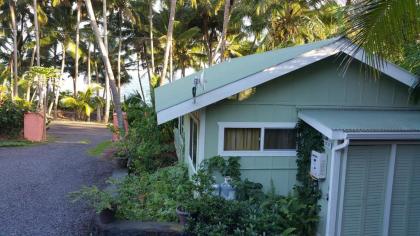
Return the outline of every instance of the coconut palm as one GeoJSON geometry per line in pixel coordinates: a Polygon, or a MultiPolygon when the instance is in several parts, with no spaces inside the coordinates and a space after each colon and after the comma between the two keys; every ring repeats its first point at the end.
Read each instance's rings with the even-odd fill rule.
{"type": "Polygon", "coordinates": [[[95,36],[97,44],[98,44],[102,58],[107,74],[109,78],[109,83],[112,93],[114,105],[117,115],[118,122],[118,126],[121,127],[119,133],[121,138],[123,139],[125,135],[124,134],[123,114],[122,113],[120,98],[120,94],[119,94],[116,86],[114,74],[112,70],[112,66],[109,59],[108,55],[108,51],[101,37],[101,34],[98,27],[94,13],[91,1],[89,0],[85,0],[85,3],[90,20],[90,24],[95,36]]]}
{"type": "Polygon", "coordinates": [[[165,84],[168,67],[169,57],[170,51],[172,47],[172,42],[173,28],[175,19],[176,1],[177,0],[170,0],[170,10],[168,27],[167,34],[167,39],[164,57],[163,68],[161,76],[160,86],[161,85],[165,84]]]}
{"type": "Polygon", "coordinates": [[[404,48],[407,45],[418,45],[420,38],[420,5],[418,1],[414,0],[360,0],[347,8],[346,27],[345,35],[359,47],[353,48],[353,53],[357,53],[362,46],[365,52],[364,56],[369,63],[379,67],[383,66],[383,62],[381,58],[387,58],[391,59],[400,56],[404,53],[404,48]]]}

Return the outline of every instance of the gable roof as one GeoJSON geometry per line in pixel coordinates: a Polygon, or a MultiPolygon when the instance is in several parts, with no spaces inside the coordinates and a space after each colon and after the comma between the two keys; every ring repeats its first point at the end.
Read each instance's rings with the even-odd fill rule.
{"type": "MultiPolygon", "coordinates": [[[[261,84],[331,56],[341,52],[345,53],[360,61],[364,62],[364,51],[362,49],[353,54],[354,49],[347,39],[341,38],[330,39],[293,47],[279,49],[237,58],[218,64],[204,70],[204,77],[206,81],[204,86],[198,85],[195,100],[192,95],[192,90],[194,78],[200,78],[202,71],[200,71],[155,89],[155,108],[157,113],[158,123],[160,124],[188,113],[209,105],[247,89],[261,84]]],[[[377,69],[383,73],[409,86],[412,86],[417,83],[418,78],[405,70],[391,63],[385,62],[384,66],[377,69]]]]}

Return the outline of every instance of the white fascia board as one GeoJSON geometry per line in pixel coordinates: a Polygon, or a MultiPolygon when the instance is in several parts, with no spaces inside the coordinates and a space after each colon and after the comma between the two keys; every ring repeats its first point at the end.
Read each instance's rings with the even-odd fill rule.
{"type": "Polygon", "coordinates": [[[323,124],[317,120],[309,116],[308,116],[301,112],[298,112],[298,118],[299,118],[317,130],[325,136],[331,140],[341,140],[346,138],[346,134],[340,130],[334,130],[323,124]]]}
{"type": "MultiPolygon", "coordinates": [[[[418,82],[418,77],[402,68],[392,63],[391,63],[384,59],[382,60],[383,66],[381,67],[374,65],[366,60],[366,53],[364,49],[359,47],[359,48],[355,45],[351,43],[348,39],[343,39],[342,44],[343,45],[340,49],[340,51],[364,63],[393,78],[400,82],[405,84],[410,87],[415,86],[418,82]]],[[[379,57],[376,58],[380,61],[379,57]]]]}
{"type": "Polygon", "coordinates": [[[420,140],[420,132],[348,132],[344,134],[347,139],[358,140],[420,140]]]}
{"type": "Polygon", "coordinates": [[[191,112],[219,101],[227,97],[231,96],[249,88],[254,87],[291,72],[326,58],[339,52],[337,42],[305,53],[295,58],[279,64],[239,80],[203,94],[195,98],[195,104],[193,98],[176,105],[160,111],[158,111],[157,115],[158,125],[180,116],[191,112]]]}

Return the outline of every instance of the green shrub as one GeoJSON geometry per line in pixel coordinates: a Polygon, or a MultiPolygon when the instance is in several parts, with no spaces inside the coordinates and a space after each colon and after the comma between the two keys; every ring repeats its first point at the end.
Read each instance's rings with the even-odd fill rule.
{"type": "Polygon", "coordinates": [[[236,158],[224,158],[217,156],[207,160],[192,178],[194,185],[194,190],[198,196],[185,204],[186,208],[191,214],[191,218],[189,218],[186,231],[193,235],[287,235],[291,234],[296,235],[314,235],[316,231],[316,226],[319,219],[317,215],[319,209],[317,205],[310,202],[302,201],[296,193],[291,194],[287,196],[281,196],[275,195],[273,190],[267,194],[263,192],[261,184],[252,182],[246,179],[243,181],[238,177],[240,168],[239,160],[236,158]],[[214,181],[212,175],[214,171],[218,171],[224,176],[230,174],[233,180],[232,185],[236,188],[237,200],[229,201],[222,198],[211,195],[212,190],[211,186],[214,181]]]}
{"type": "Polygon", "coordinates": [[[154,172],[159,168],[173,165],[177,160],[173,140],[173,123],[169,122],[158,126],[156,115],[154,108],[143,102],[141,99],[134,96],[127,99],[127,101],[124,105],[124,109],[126,110],[129,124],[129,133],[127,137],[119,146],[119,154],[125,153],[125,156],[129,158],[130,162],[129,168],[132,173],[154,172]]]}
{"type": "Polygon", "coordinates": [[[186,168],[177,165],[160,169],[152,174],[145,173],[140,176],[133,175],[126,178],[119,186],[117,204],[117,216],[123,219],[138,220],[177,221],[176,211],[176,207],[185,201],[193,198],[192,192],[193,188],[192,184],[189,180],[186,168]]]}
{"type": "Polygon", "coordinates": [[[29,111],[33,111],[34,110],[31,103],[25,101],[17,98],[13,100],[9,97],[3,97],[0,101],[0,136],[16,137],[20,135],[22,131],[23,127],[24,119],[24,114],[29,111]]]}

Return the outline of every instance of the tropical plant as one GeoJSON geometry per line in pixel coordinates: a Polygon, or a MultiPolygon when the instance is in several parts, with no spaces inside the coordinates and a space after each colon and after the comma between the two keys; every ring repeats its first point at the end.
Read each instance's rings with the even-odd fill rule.
{"type": "Polygon", "coordinates": [[[400,57],[404,57],[404,48],[408,45],[418,45],[420,38],[420,5],[418,1],[414,0],[362,0],[348,6],[347,10],[345,35],[358,47],[352,48],[352,53],[357,53],[362,47],[366,53],[363,55],[370,65],[374,65],[379,68],[384,65],[383,58],[391,60],[400,57]]]}
{"type": "Polygon", "coordinates": [[[2,127],[0,130],[0,138],[5,136],[10,137],[19,137],[22,132],[24,120],[24,114],[29,111],[33,111],[35,109],[30,102],[27,102],[19,98],[12,99],[11,97],[6,95],[2,95],[1,86],[0,87],[0,127],[2,127]]]}
{"type": "Polygon", "coordinates": [[[91,84],[84,92],[80,91],[74,96],[67,96],[63,97],[60,101],[61,105],[67,108],[75,109],[77,119],[86,119],[90,122],[90,117],[92,112],[98,107],[102,107],[104,103],[102,98],[95,95],[98,90],[102,89],[101,85],[95,84],[91,84]]]}

